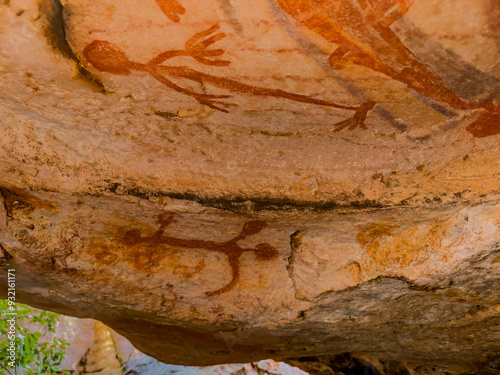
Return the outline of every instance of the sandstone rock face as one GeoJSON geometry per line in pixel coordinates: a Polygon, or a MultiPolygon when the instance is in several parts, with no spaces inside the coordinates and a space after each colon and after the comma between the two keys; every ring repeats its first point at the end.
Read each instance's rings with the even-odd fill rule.
{"type": "MultiPolygon", "coordinates": [[[[0,233],[2,275],[15,268],[19,300],[35,306],[103,321],[148,355],[171,364],[196,365],[360,353],[379,359],[442,365],[459,372],[491,362],[499,354],[500,174],[500,64],[499,6],[497,1],[399,0],[384,1],[210,0],[102,1],[9,0],[0,5],[0,233]]],[[[1,296],[6,295],[6,277],[2,277],[1,296]]]]}
{"type": "MultiPolygon", "coordinates": [[[[45,332],[41,339],[45,342],[51,342],[56,337],[67,341],[70,345],[65,351],[65,357],[60,367],[63,370],[70,371],[72,375],[86,375],[90,374],[105,375],[170,375],[174,374],[181,375],[213,375],[217,374],[226,375],[245,373],[255,375],[304,375],[305,373],[297,368],[283,363],[278,363],[272,360],[263,360],[255,363],[239,364],[230,364],[200,367],[190,366],[167,365],[138,351],[128,340],[100,322],[90,319],[82,319],[61,315],[54,333],[45,332]]],[[[40,325],[34,323],[27,326],[29,330],[41,332],[40,325]]]]}

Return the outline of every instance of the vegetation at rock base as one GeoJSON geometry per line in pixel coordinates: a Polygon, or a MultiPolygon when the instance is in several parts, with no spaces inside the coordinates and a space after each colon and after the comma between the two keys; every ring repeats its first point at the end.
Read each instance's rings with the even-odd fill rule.
{"type": "Polygon", "coordinates": [[[0,328],[2,335],[0,339],[0,375],[12,375],[16,374],[31,375],[49,375],[70,374],[70,372],[61,370],[60,366],[65,354],[65,349],[69,346],[68,342],[55,337],[44,339],[45,333],[55,333],[57,323],[59,319],[59,314],[41,310],[22,304],[9,305],[9,301],[0,299],[0,309],[1,313],[0,328]],[[13,358],[9,352],[11,339],[15,339],[15,352],[13,358]],[[11,322],[15,332],[11,328],[11,322]]]}

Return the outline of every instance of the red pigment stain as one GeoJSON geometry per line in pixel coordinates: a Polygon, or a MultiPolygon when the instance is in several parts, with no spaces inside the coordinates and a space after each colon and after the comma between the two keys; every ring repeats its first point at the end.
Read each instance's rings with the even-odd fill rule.
{"type": "Polygon", "coordinates": [[[491,109],[486,113],[482,114],[477,120],[468,126],[467,126],[466,130],[470,133],[477,138],[482,138],[500,134],[500,106],[495,108],[491,109]]]}
{"type": "Polygon", "coordinates": [[[237,236],[225,242],[212,241],[200,239],[186,239],[170,236],[164,234],[166,227],[175,221],[175,214],[159,215],[158,220],[159,228],[153,236],[143,236],[139,230],[134,229],[125,233],[122,240],[126,246],[131,247],[141,244],[147,244],[152,250],[165,245],[189,249],[201,249],[221,253],[225,255],[231,268],[231,278],[230,282],[218,290],[206,292],[206,296],[215,296],[232,289],[236,284],[240,276],[240,256],[246,252],[254,252],[257,260],[262,261],[270,260],[278,257],[278,252],[274,247],[267,243],[258,244],[253,248],[245,248],[240,246],[238,242],[258,233],[266,227],[267,223],[259,220],[246,222],[237,236]]]}
{"type": "Polygon", "coordinates": [[[365,129],[366,127],[364,123],[368,112],[375,106],[375,102],[366,100],[357,106],[348,106],[278,89],[261,87],[231,79],[198,71],[185,66],[163,65],[165,61],[178,57],[190,57],[199,63],[209,66],[223,67],[230,65],[230,61],[219,58],[226,52],[222,49],[209,49],[211,45],[224,38],[226,34],[218,31],[220,26],[215,25],[210,28],[194,34],[185,44],[185,50],[168,50],[156,56],[145,64],[131,61],[121,49],[108,41],[100,40],[95,40],[85,47],[83,53],[88,62],[98,71],[119,75],[128,75],[133,71],[144,72],[148,73],[166,87],[193,98],[201,104],[222,112],[228,112],[227,108],[236,106],[236,104],[224,101],[231,95],[213,95],[197,92],[174,83],[169,77],[176,78],[182,78],[199,83],[208,84],[233,92],[258,96],[280,98],[298,102],[331,107],[350,111],[354,111],[354,116],[337,124],[335,131],[339,131],[348,126],[350,130],[358,127],[365,129]]]}

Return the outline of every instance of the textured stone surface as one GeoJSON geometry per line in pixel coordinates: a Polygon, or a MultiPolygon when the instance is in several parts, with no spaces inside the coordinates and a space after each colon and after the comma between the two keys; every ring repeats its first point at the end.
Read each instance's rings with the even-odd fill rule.
{"type": "Polygon", "coordinates": [[[500,205],[499,108],[499,7],[497,1],[294,1],[290,0],[222,1],[58,1],[12,0],[0,5],[0,232],[2,274],[9,266],[17,269],[19,301],[76,316],[97,318],[131,340],[142,351],[167,363],[195,365],[359,353],[383,360],[473,368],[498,357],[500,205]]]}
{"type": "MultiPolygon", "coordinates": [[[[239,364],[228,364],[202,367],[188,366],[167,365],[138,351],[128,340],[100,322],[90,319],[79,319],[62,315],[54,333],[43,332],[42,341],[51,341],[55,337],[66,340],[70,345],[65,351],[65,358],[60,366],[62,370],[71,371],[71,375],[86,375],[90,374],[109,375],[214,375],[248,374],[257,375],[306,375],[303,371],[283,363],[278,363],[272,360],[263,360],[255,363],[239,364]]],[[[37,331],[40,327],[33,323],[28,328],[32,331],[37,331]]]]}

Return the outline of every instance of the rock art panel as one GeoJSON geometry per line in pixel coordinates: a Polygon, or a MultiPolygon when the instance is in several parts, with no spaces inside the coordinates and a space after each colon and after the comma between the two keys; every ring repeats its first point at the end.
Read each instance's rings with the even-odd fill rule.
{"type": "Polygon", "coordinates": [[[19,300],[38,307],[103,321],[151,356],[170,363],[194,365],[292,358],[342,357],[345,353],[362,353],[372,359],[476,368],[498,355],[498,275],[500,147],[498,126],[500,91],[498,7],[494,1],[446,0],[395,1],[349,0],[142,0],[11,0],[0,4],[0,274],[13,265],[17,269],[19,300]]]}
{"type": "Polygon", "coordinates": [[[455,5],[462,15],[469,8],[467,24],[456,15],[450,2],[391,2],[387,3],[317,2],[310,6],[305,2],[259,0],[252,3],[210,0],[202,4],[189,0],[170,2],[99,1],[63,0],[12,2],[2,7],[2,109],[2,174],[8,182],[22,180],[33,189],[78,189],[78,193],[112,191],[116,185],[123,191],[143,190],[196,195],[198,202],[206,197],[237,198],[238,202],[272,200],[327,207],[357,204],[378,206],[404,204],[425,204],[436,199],[450,203],[496,191],[500,168],[496,151],[499,74],[495,64],[497,58],[495,24],[484,4],[478,2],[455,5]],[[29,161],[26,172],[12,166],[21,161],[29,161]],[[467,42],[484,28],[477,44],[467,42]],[[292,173],[280,174],[284,166],[292,168],[292,173]]]}
{"type": "Polygon", "coordinates": [[[413,0],[381,2],[367,0],[359,3],[351,0],[339,1],[323,0],[325,1],[278,0],[279,6],[301,24],[337,46],[328,59],[330,66],[334,69],[344,69],[348,63],[366,67],[403,83],[423,96],[447,104],[454,109],[465,110],[479,108],[488,110],[473,123],[468,126],[467,130],[476,137],[486,137],[500,132],[499,106],[491,100],[475,103],[468,102],[456,95],[446,87],[442,79],[417,58],[404,44],[389,26],[405,15],[413,4],[413,0]]]}
{"type": "MultiPolygon", "coordinates": [[[[391,27],[412,9],[414,2],[405,0],[389,2],[364,1],[359,3],[350,0],[338,1],[269,0],[256,3],[255,7],[265,14],[272,10],[284,13],[290,19],[286,26],[278,19],[270,20],[264,17],[266,23],[277,22],[277,26],[285,29],[288,24],[295,36],[306,29],[320,37],[335,50],[327,58],[329,68],[341,72],[351,65],[367,68],[363,74],[369,77],[373,72],[403,84],[426,100],[428,105],[446,106],[456,111],[475,111],[480,114],[465,129],[475,137],[486,137],[499,134],[499,106],[495,98],[472,100],[465,99],[454,93],[431,67],[414,54],[391,27]]],[[[332,131],[360,128],[366,129],[365,121],[368,113],[376,104],[376,100],[365,100],[359,105],[344,105],[334,101],[313,98],[312,96],[271,87],[260,87],[244,80],[228,78],[225,68],[232,64],[231,59],[223,57],[232,55],[236,58],[242,58],[234,48],[234,32],[218,32],[220,23],[231,24],[236,31],[244,20],[234,18],[234,8],[238,6],[226,2],[225,13],[209,11],[204,7],[221,7],[221,3],[215,1],[202,7],[189,1],[156,1],[157,8],[164,13],[166,30],[176,30],[182,33],[196,23],[214,20],[215,24],[205,30],[199,29],[188,38],[183,49],[173,49],[162,52],[145,63],[131,61],[120,46],[107,40],[95,39],[81,47],[79,31],[68,28],[69,40],[75,39],[75,53],[83,57],[85,63],[101,72],[128,76],[132,72],[146,72],[166,87],[193,98],[201,104],[225,113],[238,104],[227,101],[229,94],[207,94],[208,84],[233,93],[281,98],[304,103],[354,111],[354,116],[334,124],[332,131]],[[219,67],[218,76],[194,69],[187,65],[175,65],[168,60],[180,61],[179,57],[188,57],[195,60],[201,66],[219,67]],[[174,83],[173,79],[189,80],[201,86],[202,90],[196,90],[174,83]],[[223,48],[213,48],[214,43],[227,38],[231,54],[223,48]]],[[[95,8],[107,7],[108,11],[98,16],[97,23],[108,25],[107,34],[113,34],[124,25],[113,28],[116,22],[110,23],[109,18],[118,20],[127,10],[127,4],[118,17],[114,1],[107,1],[95,8]]],[[[78,0],[65,2],[68,9],[78,9],[68,12],[69,20],[80,17],[79,12],[92,12],[92,8],[84,8],[78,0]]],[[[138,20],[126,30],[129,35],[135,30],[146,36],[140,25],[144,22],[151,24],[151,20],[138,20]]],[[[147,10],[155,14],[155,5],[152,1],[141,5],[142,11],[134,16],[139,17],[147,10]]],[[[244,77],[244,68],[234,67],[232,74],[244,77]]],[[[280,48],[270,48],[269,53],[281,54],[280,48]]],[[[98,34],[104,31],[90,29],[89,34],[98,34]]],[[[285,77],[291,75],[278,71],[285,77]]],[[[135,8],[131,4],[130,13],[135,8]]],[[[161,25],[155,25],[160,31],[161,25]]]]}
{"type": "Polygon", "coordinates": [[[224,107],[230,107],[235,105],[220,100],[231,97],[227,95],[212,95],[194,92],[174,84],[167,76],[189,79],[199,83],[203,82],[211,84],[233,92],[240,92],[255,95],[283,98],[294,101],[356,111],[354,117],[339,123],[335,131],[339,131],[348,126],[352,129],[358,126],[366,129],[364,122],[368,111],[376,104],[370,101],[363,102],[359,107],[349,107],[288,92],[278,89],[261,88],[222,77],[214,76],[190,69],[184,66],[179,67],[159,65],[172,58],[182,56],[188,56],[205,65],[222,66],[230,65],[230,61],[210,58],[224,54],[223,49],[206,49],[212,44],[225,37],[224,33],[215,33],[219,28],[217,24],[208,29],[197,33],[186,42],[185,50],[175,51],[165,51],[145,64],[136,63],[129,61],[124,53],[115,46],[106,41],[95,40],[84,48],[84,56],[98,70],[114,74],[126,75],[130,74],[131,70],[144,71],[150,74],[161,83],[167,87],[196,99],[199,103],[222,112],[229,112],[224,107]]]}
{"type": "Polygon", "coordinates": [[[240,258],[243,253],[248,252],[254,252],[257,260],[263,261],[275,258],[279,255],[275,248],[266,243],[257,244],[255,248],[244,248],[238,245],[238,242],[245,239],[249,236],[259,233],[268,224],[264,221],[249,221],[244,224],[242,230],[236,237],[224,242],[219,242],[203,240],[193,240],[185,239],[164,235],[165,228],[174,221],[175,214],[166,215],[160,214],[158,217],[159,228],[153,236],[142,236],[139,230],[133,230],[126,232],[122,242],[128,246],[133,246],[139,244],[148,244],[148,251],[153,251],[159,246],[164,245],[178,247],[182,249],[202,249],[221,253],[226,256],[231,270],[231,281],[226,285],[214,291],[206,292],[206,296],[216,296],[231,289],[239,279],[240,275],[240,258]]]}
{"type": "MultiPolygon", "coordinates": [[[[476,324],[494,325],[498,298],[493,286],[498,277],[497,257],[500,222],[498,204],[490,202],[433,209],[397,208],[380,212],[367,218],[364,210],[337,212],[264,211],[249,221],[247,215],[194,206],[181,201],[170,203],[171,210],[165,210],[153,202],[114,197],[68,196],[55,193],[33,192],[3,184],[0,209],[2,228],[0,235],[5,266],[19,268],[21,298],[42,307],[46,304],[59,311],[70,311],[76,316],[99,318],[130,339],[139,349],[167,362],[201,364],[273,357],[279,359],[301,356],[311,333],[321,336],[320,349],[358,351],[367,345],[366,328],[392,321],[397,311],[405,316],[405,325],[419,325],[414,334],[418,336],[431,329],[440,332],[448,321],[464,324],[464,334],[476,324]],[[348,335],[341,340],[328,328],[331,324],[361,334],[354,339],[348,335]],[[483,305],[485,313],[463,318],[474,305],[483,305]],[[485,275],[481,283],[464,270],[469,270],[485,275]],[[295,342],[283,343],[283,334],[297,337],[295,342]],[[421,307],[408,310],[408,304],[421,307]],[[43,279],[39,284],[29,278],[43,279]],[[439,305],[447,310],[441,315],[439,305]]],[[[398,353],[400,358],[410,358],[417,352],[441,363],[417,342],[398,353]]],[[[494,348],[476,339],[477,350],[490,356],[494,348]]],[[[384,339],[391,343],[400,330],[393,331],[384,339]]]]}

